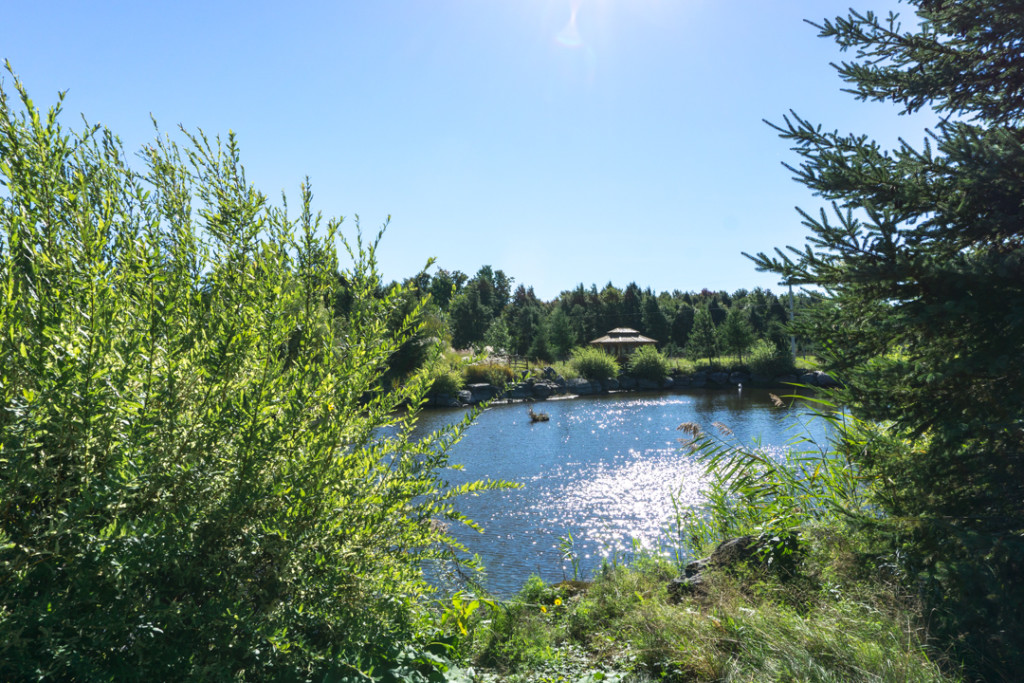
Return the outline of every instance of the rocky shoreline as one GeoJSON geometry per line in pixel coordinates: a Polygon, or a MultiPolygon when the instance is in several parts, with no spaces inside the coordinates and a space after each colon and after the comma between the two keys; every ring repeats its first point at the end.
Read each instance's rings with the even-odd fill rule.
{"type": "Polygon", "coordinates": [[[488,400],[533,401],[617,392],[686,390],[693,388],[721,389],[740,386],[770,388],[797,385],[826,388],[838,386],[838,382],[823,371],[811,371],[772,377],[736,371],[730,372],[703,371],[667,377],[660,382],[627,376],[602,380],[589,380],[581,378],[564,379],[550,367],[546,367],[539,377],[530,376],[513,383],[504,389],[488,383],[469,384],[456,395],[436,394],[428,396],[428,407],[453,408],[475,405],[488,400]]]}

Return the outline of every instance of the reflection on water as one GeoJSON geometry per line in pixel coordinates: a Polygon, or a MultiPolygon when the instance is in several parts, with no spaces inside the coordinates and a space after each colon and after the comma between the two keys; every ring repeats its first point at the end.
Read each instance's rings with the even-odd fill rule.
{"type": "MultiPolygon", "coordinates": [[[[682,422],[695,422],[710,430],[714,421],[728,426],[738,442],[780,447],[800,437],[824,438],[824,426],[801,420],[799,411],[774,409],[766,390],[697,391],[646,398],[624,394],[545,402],[542,410],[550,415],[550,422],[531,424],[524,404],[495,406],[482,413],[451,452],[451,462],[465,466],[463,471],[451,471],[446,478],[453,484],[484,478],[513,480],[525,485],[519,490],[490,492],[460,499],[458,507],[486,530],[481,534],[465,528],[452,529],[458,539],[484,560],[488,571],[488,587],[499,596],[514,593],[532,572],[551,582],[571,575],[571,566],[561,558],[558,539],[572,533],[583,574],[589,576],[604,556],[628,550],[634,539],[648,547],[656,547],[672,514],[671,496],[674,492],[685,505],[698,504],[703,486],[702,471],[678,440],[686,435],[676,429],[682,422]]],[[[418,431],[425,433],[462,417],[462,411],[430,411],[422,414],[418,431]]]]}

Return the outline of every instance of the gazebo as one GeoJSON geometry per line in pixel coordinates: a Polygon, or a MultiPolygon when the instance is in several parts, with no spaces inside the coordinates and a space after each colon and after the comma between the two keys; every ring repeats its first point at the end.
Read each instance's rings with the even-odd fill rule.
{"type": "Polygon", "coordinates": [[[618,360],[622,360],[638,348],[642,346],[657,344],[656,340],[642,335],[636,330],[629,328],[616,328],[611,330],[605,335],[589,342],[591,344],[604,349],[606,353],[614,356],[618,360]]]}

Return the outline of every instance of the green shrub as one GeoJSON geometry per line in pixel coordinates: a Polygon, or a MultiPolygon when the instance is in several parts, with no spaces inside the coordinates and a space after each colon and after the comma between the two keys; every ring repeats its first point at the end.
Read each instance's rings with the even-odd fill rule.
{"type": "Polygon", "coordinates": [[[464,380],[462,374],[458,370],[446,369],[433,375],[431,393],[441,395],[456,396],[462,389],[464,385],[464,380]]]}
{"type": "Polygon", "coordinates": [[[659,382],[665,379],[669,372],[669,362],[654,346],[645,346],[638,349],[630,356],[628,364],[629,375],[639,378],[659,382]]]}
{"type": "Polygon", "coordinates": [[[590,380],[603,380],[616,377],[619,369],[615,359],[600,349],[593,347],[578,347],[572,351],[570,363],[580,377],[590,380]]]}
{"type": "Polygon", "coordinates": [[[439,470],[447,464],[444,444],[459,436],[456,428],[415,443],[408,437],[410,415],[395,408],[419,403],[430,382],[422,371],[391,393],[378,391],[389,358],[416,329],[388,333],[388,315],[405,289],[382,290],[375,258],[376,242],[345,242],[336,220],[323,225],[310,209],[311,192],[303,185],[300,218],[290,218],[247,183],[233,134],[224,142],[191,135],[182,147],[165,138],[142,150],[145,171],[130,170],[114,135],[98,126],[72,136],[61,129],[58,108],[38,111],[15,78],[22,104],[16,109],[0,91],[0,398],[0,680],[338,680],[374,643],[407,642],[417,636],[419,600],[428,590],[420,568],[452,541],[434,520],[460,520],[439,470]],[[353,266],[338,271],[338,241],[347,247],[353,266]],[[341,314],[333,306],[343,295],[348,305],[341,314]]]}
{"type": "Polygon", "coordinates": [[[774,377],[795,372],[795,364],[791,354],[770,342],[763,339],[757,341],[751,349],[750,354],[749,367],[752,374],[774,377]]]}

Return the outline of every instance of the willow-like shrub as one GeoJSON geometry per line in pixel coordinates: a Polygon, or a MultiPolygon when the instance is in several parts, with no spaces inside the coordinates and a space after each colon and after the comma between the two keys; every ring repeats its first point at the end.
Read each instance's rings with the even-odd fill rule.
{"type": "Polygon", "coordinates": [[[444,521],[468,522],[453,507],[453,495],[500,485],[480,482],[451,490],[440,476],[459,428],[414,441],[410,435],[414,414],[397,408],[419,404],[430,380],[422,372],[388,393],[379,388],[390,357],[417,327],[418,309],[396,330],[385,323],[404,291],[399,287],[381,294],[375,258],[376,243],[342,239],[339,220],[324,221],[310,210],[311,193],[304,183],[300,216],[294,219],[247,183],[233,134],[223,142],[188,133],[180,145],[165,137],[141,150],[142,171],[130,169],[117,139],[100,126],[69,134],[59,123],[60,106],[38,110],[15,78],[20,104],[0,92],[0,635],[0,680],[334,680],[370,671],[365,655],[417,637],[419,599],[429,591],[421,572],[424,562],[447,555],[456,544],[445,533],[444,521]],[[338,244],[346,246],[352,265],[339,270],[338,244]]]}
{"type": "Polygon", "coordinates": [[[589,380],[603,380],[616,377],[619,369],[615,359],[602,350],[594,347],[578,347],[572,350],[570,364],[575,371],[582,377],[589,380]]]}
{"type": "Polygon", "coordinates": [[[661,383],[669,374],[669,365],[665,356],[653,346],[644,346],[633,352],[628,361],[628,372],[635,377],[661,383]]]}

